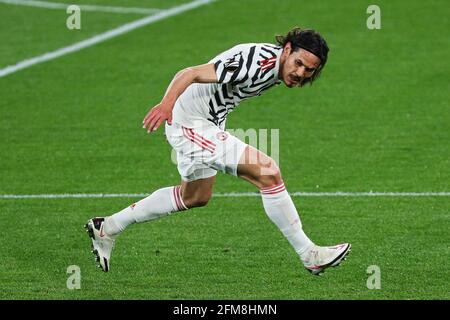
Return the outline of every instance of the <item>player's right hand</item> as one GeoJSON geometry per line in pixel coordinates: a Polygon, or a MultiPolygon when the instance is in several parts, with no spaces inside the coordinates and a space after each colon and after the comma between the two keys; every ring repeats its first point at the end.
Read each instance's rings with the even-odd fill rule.
{"type": "Polygon", "coordinates": [[[166,120],[170,125],[172,122],[172,108],[166,106],[160,103],[154,107],[148,112],[143,121],[143,128],[147,130],[148,133],[150,133],[157,130],[160,125],[166,120]]]}

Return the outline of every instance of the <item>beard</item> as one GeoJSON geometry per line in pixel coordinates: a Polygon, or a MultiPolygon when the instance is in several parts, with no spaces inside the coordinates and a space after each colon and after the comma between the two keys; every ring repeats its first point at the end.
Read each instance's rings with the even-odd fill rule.
{"type": "Polygon", "coordinates": [[[291,87],[300,87],[302,86],[304,81],[307,78],[303,77],[299,77],[294,75],[290,75],[289,78],[289,80],[291,84],[290,88],[291,87]]]}

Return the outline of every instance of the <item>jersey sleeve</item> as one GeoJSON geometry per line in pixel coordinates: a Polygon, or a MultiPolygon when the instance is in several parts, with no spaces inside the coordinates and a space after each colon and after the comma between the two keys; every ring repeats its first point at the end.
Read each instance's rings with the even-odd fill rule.
{"type": "Polygon", "coordinates": [[[256,46],[246,46],[240,45],[223,52],[211,61],[214,65],[217,77],[217,83],[232,83],[239,82],[250,77],[252,72],[256,69],[253,65],[256,62],[254,58],[256,46]]]}

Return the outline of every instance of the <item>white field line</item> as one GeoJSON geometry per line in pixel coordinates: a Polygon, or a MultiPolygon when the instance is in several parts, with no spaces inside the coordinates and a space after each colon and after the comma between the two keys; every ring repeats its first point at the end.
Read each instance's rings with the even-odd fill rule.
{"type": "MultiPolygon", "coordinates": [[[[294,192],[289,194],[294,197],[450,197],[450,192],[294,192]]],[[[76,198],[80,199],[87,198],[143,198],[149,195],[144,193],[94,193],[90,194],[84,193],[79,193],[77,194],[37,194],[31,195],[21,194],[8,194],[0,195],[0,199],[61,199],[76,198]]],[[[243,192],[241,193],[217,193],[213,194],[213,197],[229,198],[242,197],[258,197],[261,195],[256,192],[243,192]]]]}
{"type": "Polygon", "coordinates": [[[156,22],[168,18],[186,11],[191,10],[214,1],[216,0],[196,0],[191,2],[181,5],[159,12],[154,15],[145,17],[123,25],[69,46],[58,49],[55,51],[49,52],[17,63],[17,64],[8,66],[0,70],[0,78],[18,71],[43,62],[55,59],[62,56],[84,49],[131,31],[156,22]]]}
{"type": "MultiPolygon", "coordinates": [[[[103,12],[112,13],[118,13],[125,14],[129,13],[134,14],[152,14],[163,10],[162,9],[148,8],[124,7],[107,6],[91,5],[87,5],[75,4],[83,11],[103,12]]],[[[17,0],[0,0],[0,3],[15,5],[19,5],[26,6],[49,9],[62,9],[66,10],[71,4],[65,3],[59,3],[43,1],[17,0]]]]}

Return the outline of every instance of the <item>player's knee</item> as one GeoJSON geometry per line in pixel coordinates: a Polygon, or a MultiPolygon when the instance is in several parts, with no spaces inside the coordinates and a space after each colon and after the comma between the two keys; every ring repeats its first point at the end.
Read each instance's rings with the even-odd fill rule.
{"type": "Polygon", "coordinates": [[[281,184],[282,182],[282,180],[280,172],[275,173],[264,175],[263,174],[260,178],[260,188],[267,188],[276,186],[281,184]]]}
{"type": "Polygon", "coordinates": [[[261,188],[266,188],[276,186],[282,183],[282,179],[280,170],[273,159],[270,158],[270,162],[266,164],[261,165],[260,170],[259,183],[261,188]]]}

